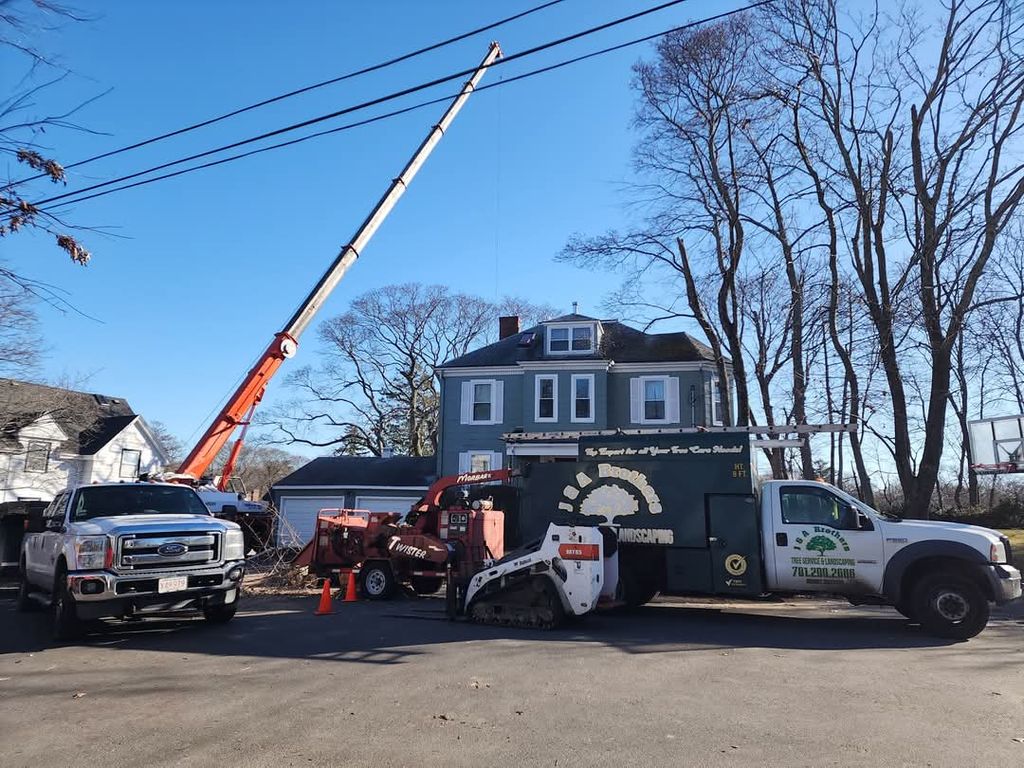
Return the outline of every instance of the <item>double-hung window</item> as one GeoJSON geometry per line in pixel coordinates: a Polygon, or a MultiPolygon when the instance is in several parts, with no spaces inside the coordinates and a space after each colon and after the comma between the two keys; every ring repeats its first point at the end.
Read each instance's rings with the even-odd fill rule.
{"type": "Polygon", "coordinates": [[[551,328],[548,333],[549,352],[568,352],[570,347],[569,332],[569,327],[558,327],[556,328],[551,328]]]}
{"type": "Polygon", "coordinates": [[[572,387],[572,403],[571,422],[594,422],[594,374],[576,374],[571,377],[572,387]]]}
{"type": "Polygon", "coordinates": [[[474,473],[481,472],[485,472],[501,468],[502,460],[502,456],[500,452],[483,450],[472,450],[459,453],[459,473],[465,473],[470,472],[474,473]]]}
{"type": "Polygon", "coordinates": [[[488,422],[492,420],[493,397],[493,386],[489,383],[475,383],[473,386],[472,419],[475,422],[488,422]]]}
{"type": "Polygon", "coordinates": [[[637,377],[631,380],[631,422],[635,424],[676,424],[680,422],[679,396],[679,380],[677,376],[659,375],[637,377]]]}
{"type": "Polygon", "coordinates": [[[45,441],[29,441],[26,448],[25,472],[44,473],[48,471],[48,462],[50,450],[50,444],[45,441]]]}
{"type": "Polygon", "coordinates": [[[461,414],[460,423],[465,424],[474,424],[491,425],[503,423],[503,386],[501,381],[495,380],[470,380],[462,382],[461,397],[461,414]]]}
{"type": "Polygon", "coordinates": [[[648,379],[644,381],[643,394],[643,407],[644,419],[650,421],[660,421],[666,419],[666,381],[662,379],[648,379]]]}
{"type": "Polygon", "coordinates": [[[711,425],[723,425],[723,407],[721,386],[718,377],[713,377],[710,382],[711,395],[710,399],[711,405],[711,425]]]}
{"type": "Polygon", "coordinates": [[[536,378],[535,422],[552,422],[557,421],[558,414],[557,403],[557,375],[541,375],[536,378]]]}
{"type": "Polygon", "coordinates": [[[135,479],[138,477],[141,463],[141,451],[133,449],[123,449],[121,455],[119,473],[119,478],[135,479]]]}

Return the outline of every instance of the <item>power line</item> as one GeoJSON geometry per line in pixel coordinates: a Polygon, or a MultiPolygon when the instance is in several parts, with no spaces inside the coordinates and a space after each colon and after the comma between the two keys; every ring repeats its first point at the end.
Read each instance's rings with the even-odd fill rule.
{"type": "MultiPolygon", "coordinates": [[[[270,145],[158,176],[138,181],[62,202],[41,210],[49,212],[56,208],[82,202],[116,192],[141,186],[236,161],[244,158],[378,122],[450,100],[455,94],[449,94],[440,97],[420,102],[416,104],[330,129],[317,132],[291,140],[270,145]]],[[[507,85],[600,56],[656,39],[660,37],[689,29],[772,3],[777,0],[761,0],[743,7],[703,18],[689,23],[555,63],[497,82],[476,87],[475,93],[507,85]]]]}
{"type": "MultiPolygon", "coordinates": [[[[168,168],[289,132],[380,104],[473,74],[477,67],[473,67],[351,106],[209,150],[157,165],[147,169],[33,202],[33,206],[39,207],[87,192],[116,184],[168,168]]],[[[593,34],[682,3],[689,0],[669,0],[654,7],[628,15],[534,47],[506,57],[495,62],[493,68],[593,34]]]]}
{"type": "MultiPolygon", "coordinates": [[[[274,103],[321,88],[378,71],[502,26],[558,4],[565,0],[550,0],[542,4],[505,18],[373,65],[287,92],[163,134],[112,150],[63,166],[65,170],[74,168],[117,155],[206,127],[274,103]]],[[[11,188],[47,176],[45,172],[10,183],[7,187],[11,188]]]]}

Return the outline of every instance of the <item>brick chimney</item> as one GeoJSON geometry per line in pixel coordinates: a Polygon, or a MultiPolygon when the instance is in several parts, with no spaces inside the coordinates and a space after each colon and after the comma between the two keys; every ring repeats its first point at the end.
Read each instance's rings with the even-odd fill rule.
{"type": "Polygon", "coordinates": [[[517,315],[499,317],[499,340],[519,333],[520,329],[518,316],[517,315]]]}

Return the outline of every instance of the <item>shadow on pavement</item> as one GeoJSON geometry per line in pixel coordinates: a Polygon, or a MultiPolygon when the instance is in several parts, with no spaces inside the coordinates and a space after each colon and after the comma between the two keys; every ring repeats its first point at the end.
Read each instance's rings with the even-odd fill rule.
{"type": "MultiPolygon", "coordinates": [[[[87,647],[201,654],[211,656],[322,660],[371,664],[397,664],[428,652],[431,645],[494,640],[536,641],[582,645],[597,644],[631,654],[663,653],[742,648],[809,650],[908,649],[949,646],[952,642],[930,637],[896,614],[875,616],[843,609],[829,613],[827,606],[746,613],[654,603],[629,613],[594,615],[560,630],[546,631],[484,626],[445,620],[441,599],[404,600],[387,603],[337,604],[333,616],[313,617],[314,598],[261,598],[243,603],[243,610],[229,625],[209,626],[200,619],[151,619],[136,623],[102,622],[75,645],[87,647]]],[[[46,613],[16,614],[12,601],[0,601],[0,654],[35,652],[53,646],[46,613]]]]}

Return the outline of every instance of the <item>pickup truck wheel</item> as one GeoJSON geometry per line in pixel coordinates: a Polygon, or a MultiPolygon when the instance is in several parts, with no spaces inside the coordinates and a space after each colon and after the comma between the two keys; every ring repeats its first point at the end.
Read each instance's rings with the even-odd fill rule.
{"type": "Polygon", "coordinates": [[[229,622],[236,614],[238,603],[237,599],[231,603],[204,607],[203,614],[206,621],[212,624],[223,624],[229,622]]]}
{"type": "Polygon", "coordinates": [[[67,574],[62,568],[57,574],[53,594],[53,636],[55,640],[62,641],[75,640],[83,634],[83,626],[77,615],[74,599],[67,588],[67,574]]]}
{"type": "Polygon", "coordinates": [[[950,573],[934,573],[924,576],[914,587],[910,605],[915,617],[929,634],[949,639],[966,640],[979,634],[987,625],[990,611],[988,600],[980,588],[967,576],[954,572],[950,573]]]}
{"type": "Polygon", "coordinates": [[[363,567],[360,574],[361,589],[367,598],[373,600],[384,600],[390,598],[395,588],[395,579],[390,566],[385,563],[373,563],[363,567]]]}
{"type": "Polygon", "coordinates": [[[24,568],[19,573],[18,591],[16,601],[16,609],[20,612],[31,612],[37,608],[38,604],[31,596],[32,589],[28,582],[24,568]]]}

